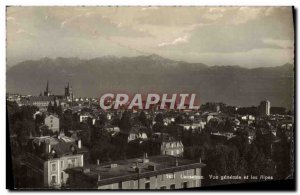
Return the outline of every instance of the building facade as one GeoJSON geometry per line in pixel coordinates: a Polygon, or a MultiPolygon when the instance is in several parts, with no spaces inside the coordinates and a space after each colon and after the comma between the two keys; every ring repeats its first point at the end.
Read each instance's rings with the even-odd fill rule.
{"type": "Polygon", "coordinates": [[[132,190],[137,189],[177,189],[188,188],[201,187],[201,180],[203,179],[201,169],[206,165],[200,162],[195,162],[180,158],[176,158],[171,156],[152,156],[152,157],[141,159],[131,159],[124,161],[113,162],[113,164],[102,164],[81,168],[75,168],[67,170],[69,174],[70,187],[80,189],[111,189],[113,190],[128,189],[132,190]]]}
{"type": "Polygon", "coordinates": [[[29,145],[28,152],[24,156],[22,160],[22,164],[24,165],[24,170],[26,170],[27,178],[37,181],[35,185],[36,187],[45,188],[43,187],[59,188],[68,184],[68,175],[65,170],[75,167],[83,167],[84,163],[84,153],[87,152],[81,145],[81,140],[76,141],[68,136],[60,135],[56,138],[48,136],[34,138],[29,145]]]}
{"type": "Polygon", "coordinates": [[[169,155],[173,156],[182,157],[184,152],[184,147],[181,141],[173,140],[169,140],[165,141],[162,141],[161,146],[161,154],[164,155],[169,155]]]}
{"type": "Polygon", "coordinates": [[[32,96],[27,99],[29,100],[23,101],[25,102],[21,105],[29,105],[38,107],[39,110],[45,112],[43,111],[47,111],[47,109],[50,102],[53,106],[56,102],[57,105],[59,105],[59,100],[58,100],[53,96],[32,96]]]}
{"type": "Polygon", "coordinates": [[[152,140],[157,143],[158,143],[161,155],[169,155],[177,157],[182,157],[184,152],[184,147],[181,141],[179,140],[177,140],[166,133],[154,133],[152,137],[152,140]]]}
{"type": "Polygon", "coordinates": [[[50,130],[54,133],[55,132],[59,132],[59,119],[56,115],[50,114],[51,115],[47,115],[45,118],[44,123],[49,129],[50,130]]]}

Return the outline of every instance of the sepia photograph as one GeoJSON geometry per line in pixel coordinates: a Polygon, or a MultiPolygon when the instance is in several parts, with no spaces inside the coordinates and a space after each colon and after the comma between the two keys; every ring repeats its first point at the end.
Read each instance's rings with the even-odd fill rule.
{"type": "Polygon", "coordinates": [[[277,190],[295,190],[295,111],[295,8],[291,6],[81,6],[15,6],[6,6],[6,85],[6,176],[11,183],[6,187],[11,190],[115,190],[119,191],[134,190],[152,191],[223,189],[255,189],[256,184],[260,189],[277,190]]]}

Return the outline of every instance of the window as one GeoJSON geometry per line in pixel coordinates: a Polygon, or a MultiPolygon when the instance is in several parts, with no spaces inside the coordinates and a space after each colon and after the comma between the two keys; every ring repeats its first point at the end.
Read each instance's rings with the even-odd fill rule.
{"type": "Polygon", "coordinates": [[[161,181],[164,181],[164,176],[166,175],[162,174],[161,177],[161,181]]]}
{"type": "Polygon", "coordinates": [[[118,184],[118,188],[121,189],[122,189],[122,182],[119,182],[118,184]]]}
{"type": "Polygon", "coordinates": [[[56,165],[57,164],[53,163],[51,165],[51,170],[52,172],[56,171],[56,165]]]}
{"type": "Polygon", "coordinates": [[[188,182],[183,182],[182,184],[182,188],[188,188],[188,182]]]}
{"type": "Polygon", "coordinates": [[[146,182],[148,183],[145,183],[145,189],[150,189],[150,182],[146,182]]]}
{"type": "Polygon", "coordinates": [[[175,179],[175,173],[172,173],[172,175],[170,179],[175,179]]]}
{"type": "Polygon", "coordinates": [[[175,189],[175,184],[171,184],[173,185],[170,185],[170,189],[175,189]]]}
{"type": "Polygon", "coordinates": [[[184,170],[184,175],[187,176],[188,174],[188,170],[184,170]]]}
{"type": "Polygon", "coordinates": [[[61,169],[63,169],[64,165],[64,161],[61,161],[61,169]]]}
{"type": "Polygon", "coordinates": [[[166,186],[161,186],[160,189],[166,189],[166,186]]]}
{"type": "Polygon", "coordinates": [[[63,181],[64,176],[62,171],[61,173],[61,180],[63,181]]]}
{"type": "Polygon", "coordinates": [[[76,159],[68,159],[68,167],[71,168],[76,166],[76,159]]]}
{"type": "Polygon", "coordinates": [[[52,175],[51,178],[51,182],[52,186],[54,184],[56,184],[56,175],[52,175]]]}
{"type": "Polygon", "coordinates": [[[136,183],[133,179],[133,181],[130,181],[130,188],[133,189],[135,188],[136,183]]]}

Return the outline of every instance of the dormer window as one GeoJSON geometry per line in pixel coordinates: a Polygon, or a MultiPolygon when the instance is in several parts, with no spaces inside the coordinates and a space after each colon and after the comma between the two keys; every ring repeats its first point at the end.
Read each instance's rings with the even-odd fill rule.
{"type": "Polygon", "coordinates": [[[77,152],[77,151],[74,145],[72,145],[71,148],[71,150],[73,154],[77,152]]]}

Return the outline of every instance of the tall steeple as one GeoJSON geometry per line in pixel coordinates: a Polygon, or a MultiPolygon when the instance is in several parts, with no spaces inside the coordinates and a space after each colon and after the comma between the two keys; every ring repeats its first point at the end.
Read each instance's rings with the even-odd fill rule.
{"type": "Polygon", "coordinates": [[[65,88],[65,98],[69,101],[73,101],[73,95],[72,88],[69,83],[69,81],[67,85],[65,88]]]}
{"type": "Polygon", "coordinates": [[[47,79],[46,90],[44,92],[44,96],[50,96],[49,83],[47,79]]]}
{"type": "Polygon", "coordinates": [[[47,81],[46,91],[48,94],[49,90],[49,83],[47,79],[47,81]]]}

